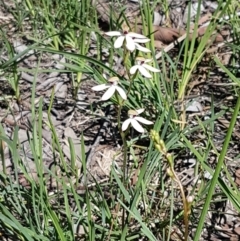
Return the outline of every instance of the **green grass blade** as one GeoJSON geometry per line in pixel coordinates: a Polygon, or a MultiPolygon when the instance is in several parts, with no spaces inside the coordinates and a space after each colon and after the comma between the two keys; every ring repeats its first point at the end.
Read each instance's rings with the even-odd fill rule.
{"type": "Polygon", "coordinates": [[[226,137],[224,142],[222,150],[220,154],[216,168],[214,173],[206,200],[202,211],[201,214],[198,226],[196,232],[195,236],[194,241],[198,241],[200,238],[200,237],[205,220],[205,217],[209,208],[209,207],[213,193],[219,177],[220,172],[222,168],[223,163],[227,150],[231,137],[236,120],[237,119],[240,107],[240,95],[239,95],[234,111],[226,137]]]}

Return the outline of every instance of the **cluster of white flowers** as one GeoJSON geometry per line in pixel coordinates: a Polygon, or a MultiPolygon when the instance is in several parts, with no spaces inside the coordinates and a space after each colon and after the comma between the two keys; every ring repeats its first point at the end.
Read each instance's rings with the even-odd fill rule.
{"type": "MultiPolygon", "coordinates": [[[[125,47],[128,51],[133,52],[134,50],[138,50],[146,53],[151,52],[149,49],[140,45],[146,43],[150,41],[150,39],[142,35],[133,32],[129,32],[129,29],[127,25],[122,26],[122,31],[115,31],[107,32],[106,35],[112,37],[117,37],[114,43],[114,48],[118,48],[125,47]]],[[[124,90],[119,85],[119,77],[111,77],[108,81],[108,83],[104,84],[98,85],[92,88],[92,90],[97,91],[101,91],[107,89],[100,100],[104,101],[109,99],[117,92],[123,100],[127,100],[127,96],[124,90]]],[[[137,116],[144,111],[144,109],[140,109],[138,110],[128,110],[129,119],[125,120],[122,125],[122,131],[126,131],[131,124],[136,131],[143,133],[144,131],[143,127],[139,123],[139,122],[144,124],[149,125],[153,124],[153,122],[147,120],[142,117],[137,116]]],[[[153,60],[151,59],[146,59],[142,57],[138,57],[134,60],[136,61],[136,65],[132,66],[129,71],[131,75],[136,75],[134,74],[140,73],[144,77],[148,78],[152,78],[151,72],[160,72],[160,70],[153,67],[148,64],[153,60]]]]}

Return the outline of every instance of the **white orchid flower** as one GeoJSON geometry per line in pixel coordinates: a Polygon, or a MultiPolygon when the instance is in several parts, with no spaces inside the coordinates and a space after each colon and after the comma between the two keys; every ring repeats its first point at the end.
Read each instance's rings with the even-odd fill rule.
{"type": "Polygon", "coordinates": [[[97,91],[101,91],[107,89],[107,90],[103,95],[101,99],[103,101],[107,100],[111,98],[115,92],[116,90],[122,98],[122,99],[126,100],[127,98],[127,97],[124,91],[121,87],[118,86],[118,82],[119,78],[117,77],[111,77],[108,81],[108,83],[107,84],[103,84],[92,87],[92,90],[97,91]]]}
{"type": "Polygon", "coordinates": [[[141,51],[145,52],[149,49],[147,49],[138,44],[139,43],[145,43],[151,40],[147,38],[143,35],[132,32],[129,32],[129,28],[125,23],[122,27],[123,30],[121,32],[119,31],[112,31],[105,33],[107,35],[111,37],[117,37],[117,38],[114,43],[114,48],[121,48],[124,43],[125,40],[126,47],[129,51],[133,52],[135,49],[139,49],[141,51]]]}
{"type": "Polygon", "coordinates": [[[144,124],[149,125],[153,124],[153,122],[149,121],[142,117],[138,116],[140,114],[145,111],[143,110],[145,109],[140,109],[136,110],[130,110],[128,111],[129,119],[125,120],[122,125],[122,131],[128,130],[127,129],[130,124],[131,124],[133,128],[137,131],[141,133],[145,132],[144,131],[143,127],[139,124],[139,122],[144,124]]]}
{"type": "Polygon", "coordinates": [[[147,71],[156,72],[160,72],[160,70],[153,67],[147,64],[148,63],[152,61],[152,59],[146,59],[142,57],[138,57],[136,58],[137,64],[131,67],[130,70],[130,74],[134,75],[137,71],[138,70],[143,76],[147,78],[151,78],[153,76],[147,71]]]}

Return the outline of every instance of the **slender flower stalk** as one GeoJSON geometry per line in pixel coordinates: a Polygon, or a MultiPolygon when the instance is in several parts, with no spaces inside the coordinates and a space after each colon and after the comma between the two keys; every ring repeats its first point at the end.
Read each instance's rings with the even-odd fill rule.
{"type": "Polygon", "coordinates": [[[172,154],[168,153],[167,149],[163,140],[161,138],[160,140],[159,132],[158,134],[155,130],[151,130],[150,136],[152,140],[154,143],[155,148],[165,157],[169,165],[169,168],[167,168],[167,172],[170,177],[178,184],[180,191],[183,203],[183,215],[185,227],[184,237],[184,241],[186,241],[188,240],[189,228],[189,217],[188,217],[190,213],[191,205],[193,201],[193,197],[190,197],[186,198],[186,197],[183,186],[174,169],[174,163],[172,154]]]}
{"type": "MultiPolygon", "coordinates": [[[[127,94],[125,92],[119,85],[119,80],[117,77],[113,77],[108,80],[108,83],[99,85],[92,88],[92,90],[97,91],[101,91],[107,89],[101,98],[102,101],[110,99],[113,96],[114,92],[118,100],[117,111],[117,122],[123,145],[123,152],[122,181],[123,185],[127,190],[128,186],[128,178],[129,178],[127,165],[128,159],[128,143],[127,141],[128,131],[131,125],[137,132],[144,133],[144,127],[140,124],[151,125],[154,123],[151,121],[147,120],[139,115],[144,111],[144,109],[132,110],[128,111],[129,118],[122,123],[121,122],[121,114],[126,100],[131,91],[134,84],[134,80],[139,72],[144,76],[150,78],[153,76],[147,71],[156,72],[160,71],[147,64],[150,60],[137,58],[137,64],[130,69],[127,63],[129,59],[136,55],[130,53],[136,50],[146,53],[152,52],[149,49],[143,46],[146,43],[150,41],[150,39],[140,34],[129,31],[129,27],[124,23],[122,26],[122,31],[115,31],[107,32],[106,35],[112,37],[116,37],[114,44],[114,49],[123,48],[123,64],[127,74],[129,78],[130,83],[128,87],[127,94]],[[122,100],[119,100],[118,96],[121,96],[122,100]]],[[[127,226],[128,224],[126,218],[126,211],[124,208],[122,211],[122,239],[120,240],[125,240],[127,232],[127,226]]],[[[122,195],[122,202],[125,203],[125,197],[126,196],[122,195]]],[[[120,209],[120,206],[117,207],[120,209]]]]}

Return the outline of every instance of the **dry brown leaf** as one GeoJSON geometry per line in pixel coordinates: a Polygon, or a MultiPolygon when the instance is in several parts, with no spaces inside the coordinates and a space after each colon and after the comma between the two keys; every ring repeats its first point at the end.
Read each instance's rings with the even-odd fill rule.
{"type": "Polygon", "coordinates": [[[235,172],[235,182],[239,187],[240,185],[240,169],[237,169],[235,172]]]}
{"type": "Polygon", "coordinates": [[[161,41],[155,40],[154,43],[155,48],[157,49],[161,49],[165,47],[165,46],[161,41]]]}
{"type": "Polygon", "coordinates": [[[172,28],[168,28],[157,26],[153,26],[154,34],[154,39],[160,41],[165,44],[168,44],[176,40],[181,34],[179,30],[177,29],[172,28]]]}

